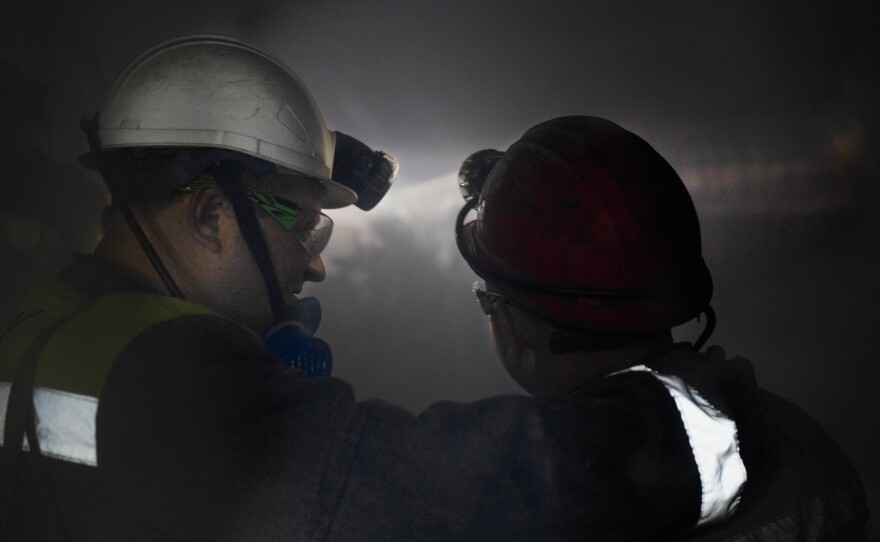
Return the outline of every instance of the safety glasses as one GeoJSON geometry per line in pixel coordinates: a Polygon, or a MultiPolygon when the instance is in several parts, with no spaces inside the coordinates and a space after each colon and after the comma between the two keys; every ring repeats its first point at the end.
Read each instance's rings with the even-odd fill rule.
{"type": "Polygon", "coordinates": [[[288,232],[298,233],[298,240],[311,257],[317,257],[326,247],[332,234],[333,222],[331,218],[325,214],[297,204],[288,200],[245,187],[243,192],[247,198],[258,205],[288,232]]]}
{"type": "MultiPolygon", "coordinates": [[[[323,213],[288,200],[246,187],[242,190],[249,201],[256,204],[261,208],[286,231],[296,234],[298,242],[312,258],[316,257],[326,248],[333,230],[333,222],[331,218],[323,213]]],[[[202,180],[196,180],[180,190],[182,192],[192,192],[199,186],[214,181],[202,180]]]]}
{"type": "Polygon", "coordinates": [[[478,280],[473,285],[473,291],[482,311],[488,316],[492,314],[497,303],[509,303],[510,301],[504,296],[494,292],[490,292],[486,290],[486,286],[484,280],[478,280]]]}

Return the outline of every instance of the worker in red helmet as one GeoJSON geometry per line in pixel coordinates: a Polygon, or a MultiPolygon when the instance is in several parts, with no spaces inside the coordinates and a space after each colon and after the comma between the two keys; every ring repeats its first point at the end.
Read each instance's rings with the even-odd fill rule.
{"type": "MultiPolygon", "coordinates": [[[[672,167],[643,139],[612,122],[598,117],[573,116],[553,119],[534,126],[505,152],[486,150],[471,154],[459,170],[459,185],[467,203],[457,217],[456,232],[459,251],[481,280],[473,286],[477,299],[488,317],[495,346],[506,370],[530,394],[543,397],[588,397],[612,386],[632,386],[633,400],[645,401],[644,388],[664,389],[669,395],[656,395],[659,426],[615,427],[614,431],[633,432],[646,448],[685,429],[699,474],[701,506],[695,531],[675,537],[690,540],[863,540],[867,510],[861,483],[851,464],[814,420],[786,400],[762,390],[732,406],[702,389],[709,368],[746,362],[726,359],[720,346],[700,352],[716,324],[710,302],[713,288],[710,273],[703,259],[698,218],[686,188],[672,167]],[[673,342],[671,329],[702,314],[706,315],[706,328],[694,344],[673,342]],[[746,415],[734,422],[728,416],[750,410],[761,413],[762,423],[750,423],[746,415]],[[719,450],[728,434],[719,428],[727,421],[737,444],[731,449],[719,450]],[[732,492],[736,498],[725,502],[718,497],[732,492]],[[475,207],[477,220],[464,222],[475,207]]],[[[636,508],[615,510],[618,514],[639,517],[659,511],[636,508]]],[[[669,467],[688,477],[689,469],[670,463],[669,467]]],[[[651,476],[650,471],[635,471],[632,476],[651,476]]]]}

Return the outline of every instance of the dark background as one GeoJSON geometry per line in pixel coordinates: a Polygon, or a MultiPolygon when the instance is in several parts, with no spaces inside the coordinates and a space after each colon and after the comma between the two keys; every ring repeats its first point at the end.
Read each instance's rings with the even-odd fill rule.
{"type": "MultiPolygon", "coordinates": [[[[151,2],[58,2],[5,5],[0,20],[0,159],[0,293],[0,323],[8,322],[25,292],[36,281],[57,271],[73,250],[90,252],[98,238],[98,215],[108,199],[98,178],[77,166],[75,156],[87,149],[77,126],[80,115],[95,113],[116,74],[139,52],[165,39],[189,33],[217,32],[245,39],[279,56],[295,70],[311,90],[330,126],[396,155],[402,166],[394,188],[382,205],[368,214],[350,208],[333,214],[338,226],[327,254],[329,280],[308,290],[322,299],[326,316],[320,334],[333,344],[338,375],[351,382],[361,398],[379,397],[417,411],[438,400],[470,401],[493,394],[519,392],[491,353],[485,320],[470,297],[473,276],[455,252],[451,227],[460,202],[454,180],[459,163],[474,149],[505,148],[531,125],[561,114],[591,114],[607,117],[645,137],[681,172],[701,216],[705,256],[715,276],[718,329],[710,342],[752,360],[764,386],[799,403],[825,426],[860,470],[874,512],[880,513],[878,354],[880,347],[878,118],[877,2],[836,1],[712,2],[698,1],[500,1],[256,2],[225,0],[182,2],[160,0],[151,2]]],[[[675,335],[692,340],[700,328],[687,325],[675,335]]],[[[871,539],[880,538],[877,521],[871,521],[871,539]]]]}

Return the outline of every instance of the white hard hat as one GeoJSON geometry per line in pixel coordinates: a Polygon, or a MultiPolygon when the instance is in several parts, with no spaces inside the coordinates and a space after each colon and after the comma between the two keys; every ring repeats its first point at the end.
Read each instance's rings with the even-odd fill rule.
{"type": "Polygon", "coordinates": [[[331,178],[334,156],[335,134],[327,129],[317,105],[304,85],[292,71],[276,58],[250,45],[228,37],[212,35],[196,35],[169,40],[152,48],[130,63],[117,79],[98,115],[98,132],[103,150],[134,148],[201,148],[230,150],[267,161],[278,167],[280,172],[288,171],[314,178],[327,188],[322,204],[327,208],[339,208],[354,203],[358,197],[355,191],[331,178]]]}

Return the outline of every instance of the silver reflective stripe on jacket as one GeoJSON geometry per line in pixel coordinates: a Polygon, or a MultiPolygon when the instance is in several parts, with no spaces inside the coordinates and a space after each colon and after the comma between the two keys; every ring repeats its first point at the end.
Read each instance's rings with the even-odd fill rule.
{"type": "Polygon", "coordinates": [[[699,393],[678,377],[658,373],[642,364],[620,372],[641,371],[650,373],[662,383],[673,398],[681,416],[697,466],[701,482],[701,511],[698,525],[722,520],[732,515],[739,502],[741,492],[747,477],[745,466],[739,452],[736,424],[705,400],[699,393]]]}
{"type": "Polygon", "coordinates": [[[11,384],[8,382],[0,382],[0,446],[5,446],[5,423],[11,389],[11,384]]]}
{"type": "MultiPolygon", "coordinates": [[[[43,387],[34,387],[34,403],[36,414],[36,431],[42,455],[84,465],[97,466],[96,445],[96,417],[98,402],[96,398],[43,387]]],[[[0,381],[0,445],[5,446],[4,436],[7,407],[12,384],[0,381]]],[[[23,448],[28,449],[27,444],[23,443],[23,448]]]]}

